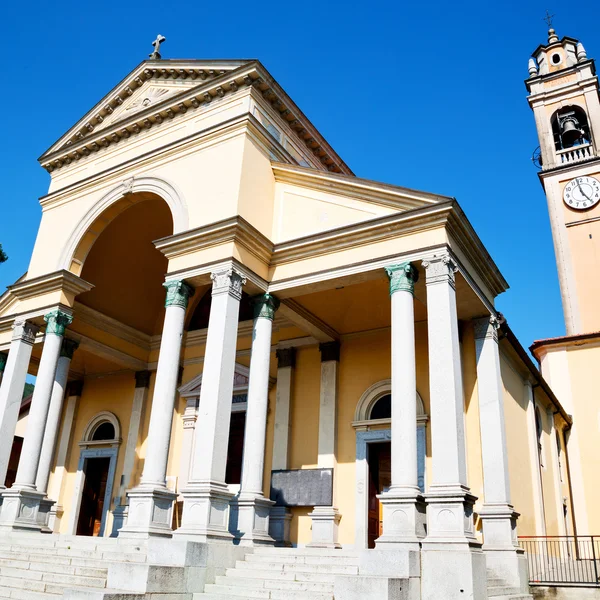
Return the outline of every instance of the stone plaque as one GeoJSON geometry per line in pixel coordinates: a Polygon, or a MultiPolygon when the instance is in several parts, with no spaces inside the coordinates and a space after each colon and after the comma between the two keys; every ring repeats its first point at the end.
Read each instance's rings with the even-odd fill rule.
{"type": "Polygon", "coordinates": [[[333,469],[316,469],[284,470],[272,471],[270,499],[276,502],[276,506],[293,507],[331,506],[333,498],[333,469]]]}

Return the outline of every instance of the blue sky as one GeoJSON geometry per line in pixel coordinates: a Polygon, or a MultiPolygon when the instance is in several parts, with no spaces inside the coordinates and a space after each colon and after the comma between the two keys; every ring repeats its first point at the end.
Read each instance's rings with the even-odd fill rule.
{"type": "Polygon", "coordinates": [[[158,32],[168,37],[162,49],[164,58],[259,58],[358,176],[456,197],[512,288],[498,299],[498,304],[525,347],[535,339],[565,334],[552,242],[544,194],[530,158],[538,143],[524,84],[529,54],[548,37],[543,18],[546,8],[555,14],[556,33],[581,39],[591,57],[600,58],[597,24],[600,20],[600,4],[595,0],[580,0],[575,11],[565,3],[552,5],[536,0],[500,2],[341,2],[317,3],[181,2],[172,5],[154,1],[99,4],[67,1],[53,3],[34,1],[24,4],[11,2],[3,8],[3,93],[0,101],[5,136],[0,151],[2,186],[0,241],[11,259],[0,267],[1,290],[26,271],[41,215],[38,199],[47,191],[49,177],[35,159],[147,55],[158,32]]]}

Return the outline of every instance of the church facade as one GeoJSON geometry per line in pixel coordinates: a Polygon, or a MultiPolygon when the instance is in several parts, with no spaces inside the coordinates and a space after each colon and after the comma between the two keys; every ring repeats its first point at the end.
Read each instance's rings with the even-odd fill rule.
{"type": "MultiPolygon", "coordinates": [[[[495,306],[495,298],[509,287],[455,199],[357,178],[259,61],[165,60],[157,53],[130,73],[39,159],[52,178],[48,194],[41,199],[42,220],[28,271],[0,299],[0,490],[0,536],[53,534],[122,540],[167,540],[247,549],[277,546],[396,557],[393,572],[380,572],[367,558],[357,575],[405,576],[420,581],[410,598],[487,598],[489,589],[513,590],[513,597],[527,597],[527,575],[518,537],[592,533],[577,504],[590,472],[571,448],[574,439],[587,444],[586,416],[578,426],[575,387],[566,401],[560,371],[539,372],[495,306]],[[26,374],[37,375],[31,405],[19,415],[26,374]],[[412,557],[402,572],[400,557],[412,557]]],[[[592,61],[570,55],[570,37],[561,42],[569,68],[591,78],[592,61]]],[[[542,58],[554,42],[539,55],[529,86],[545,86],[542,58]]],[[[559,346],[551,341],[536,343],[536,356],[552,357],[559,346]]],[[[590,105],[599,111],[597,85],[585,81],[590,105]]],[[[575,324],[591,323],[582,308],[568,313],[575,324]]],[[[560,167],[546,174],[554,187],[564,180],[560,167]]],[[[572,343],[579,348],[577,324],[559,350],[572,343]]],[[[544,166],[556,155],[546,147],[544,166]]]]}

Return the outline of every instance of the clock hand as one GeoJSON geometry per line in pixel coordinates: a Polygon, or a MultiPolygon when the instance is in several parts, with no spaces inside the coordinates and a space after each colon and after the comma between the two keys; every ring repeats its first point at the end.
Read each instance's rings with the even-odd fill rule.
{"type": "Polygon", "coordinates": [[[584,197],[589,201],[591,201],[591,199],[583,190],[580,183],[578,181],[577,183],[579,190],[584,197]]]}

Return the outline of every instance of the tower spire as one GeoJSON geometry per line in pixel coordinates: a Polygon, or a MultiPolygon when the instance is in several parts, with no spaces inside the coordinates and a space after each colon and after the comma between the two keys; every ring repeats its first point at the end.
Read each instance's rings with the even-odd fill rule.
{"type": "Polygon", "coordinates": [[[550,44],[560,41],[556,33],[554,28],[552,27],[553,23],[553,19],[556,15],[550,13],[548,9],[546,9],[546,15],[542,18],[547,24],[549,28],[548,33],[548,41],[550,44]]]}

